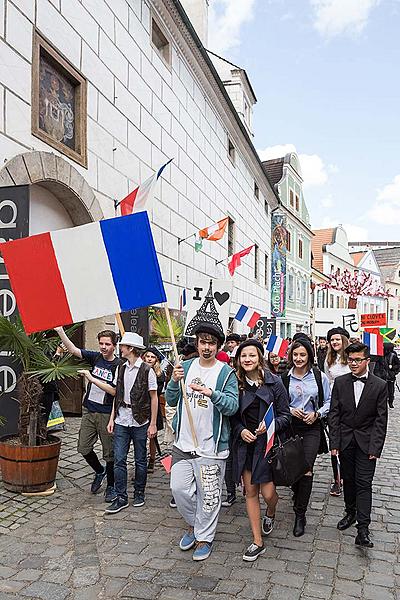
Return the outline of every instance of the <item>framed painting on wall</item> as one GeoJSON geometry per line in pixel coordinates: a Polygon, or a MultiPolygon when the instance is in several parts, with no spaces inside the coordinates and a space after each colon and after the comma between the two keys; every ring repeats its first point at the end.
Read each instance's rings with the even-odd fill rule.
{"type": "Polygon", "coordinates": [[[78,71],[47,41],[36,31],[33,42],[32,77],[32,133],[43,141],[83,166],[87,168],[87,142],[86,138],[87,108],[87,82],[83,75],[78,71]]]}

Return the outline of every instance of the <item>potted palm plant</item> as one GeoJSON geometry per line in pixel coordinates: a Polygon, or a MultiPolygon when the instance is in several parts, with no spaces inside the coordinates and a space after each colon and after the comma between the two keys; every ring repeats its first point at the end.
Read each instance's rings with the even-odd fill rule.
{"type": "MultiPolygon", "coordinates": [[[[0,438],[0,465],[4,487],[10,491],[23,492],[42,492],[50,488],[55,482],[61,443],[58,437],[48,434],[41,403],[45,386],[71,377],[75,378],[79,376],[78,370],[83,366],[67,353],[58,359],[53,358],[60,338],[51,331],[47,331],[29,335],[25,333],[22,323],[18,317],[12,321],[0,315],[0,348],[21,364],[22,372],[18,380],[16,400],[20,406],[18,434],[0,438]]],[[[69,336],[77,325],[68,331],[69,336]]]]}

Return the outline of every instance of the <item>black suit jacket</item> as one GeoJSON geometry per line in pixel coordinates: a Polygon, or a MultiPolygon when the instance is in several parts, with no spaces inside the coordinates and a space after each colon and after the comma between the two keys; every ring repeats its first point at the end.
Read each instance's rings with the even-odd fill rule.
{"type": "Polygon", "coordinates": [[[330,412],[328,417],[330,441],[330,448],[342,451],[348,446],[354,436],[358,445],[365,454],[380,457],[384,444],[386,435],[388,414],[387,403],[387,386],[386,382],[370,373],[365,384],[357,408],[355,403],[353,382],[351,374],[342,375],[335,379],[331,399],[330,412]]]}

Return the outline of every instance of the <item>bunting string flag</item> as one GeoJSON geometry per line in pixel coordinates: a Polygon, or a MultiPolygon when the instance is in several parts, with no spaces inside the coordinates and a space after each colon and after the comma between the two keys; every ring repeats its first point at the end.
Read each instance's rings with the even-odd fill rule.
{"type": "Polygon", "coordinates": [[[268,352],[271,352],[283,358],[284,358],[287,352],[289,344],[289,341],[275,335],[270,335],[268,342],[265,348],[268,352]]]}
{"type": "Polygon", "coordinates": [[[160,167],[157,171],[141,184],[138,186],[117,204],[121,207],[121,215],[124,216],[134,213],[145,211],[150,207],[153,197],[156,184],[166,166],[173,160],[171,158],[169,161],[160,167]]]}
{"type": "Polygon", "coordinates": [[[146,306],[167,301],[147,212],[104,220],[79,226],[32,236],[0,244],[0,248],[26,333],[31,333],[146,306]],[[121,243],[129,239],[129,252],[121,252],[121,243]],[[141,260],[132,260],[132,256],[138,256],[141,260]]]}
{"type": "Polygon", "coordinates": [[[274,444],[275,428],[275,419],[274,412],[273,403],[271,403],[264,417],[265,427],[266,425],[267,442],[264,456],[265,458],[272,448],[274,444]]]}
{"type": "Polygon", "coordinates": [[[227,217],[206,228],[201,229],[196,236],[195,245],[195,251],[201,251],[203,239],[210,241],[216,241],[220,240],[223,236],[226,230],[227,225],[230,217],[227,217]]]}
{"type": "Polygon", "coordinates": [[[261,314],[248,307],[244,305],[241,305],[234,318],[236,320],[246,325],[251,329],[254,327],[261,316],[261,314]]]}
{"type": "Polygon", "coordinates": [[[241,259],[246,256],[250,253],[254,246],[254,244],[249,247],[242,250],[232,255],[232,256],[228,258],[228,269],[231,276],[233,276],[236,269],[238,267],[241,265],[241,259]]]}

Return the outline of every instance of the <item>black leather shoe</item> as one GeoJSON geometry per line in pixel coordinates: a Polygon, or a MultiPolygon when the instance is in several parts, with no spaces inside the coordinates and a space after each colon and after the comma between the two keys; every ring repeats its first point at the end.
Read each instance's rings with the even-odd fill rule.
{"type": "Polygon", "coordinates": [[[296,515],[295,517],[295,521],[293,531],[293,535],[296,537],[300,537],[304,535],[305,531],[306,519],[305,515],[296,515]]]}
{"type": "Polygon", "coordinates": [[[371,548],[375,547],[374,546],[374,545],[370,538],[370,535],[368,530],[360,530],[357,535],[355,539],[355,544],[359,546],[371,548]]]}
{"type": "Polygon", "coordinates": [[[337,528],[341,531],[345,530],[352,526],[356,521],[356,515],[353,513],[346,513],[346,514],[337,524],[337,528]]]}

